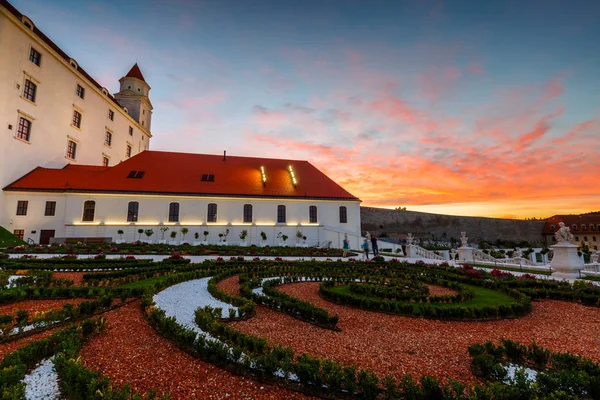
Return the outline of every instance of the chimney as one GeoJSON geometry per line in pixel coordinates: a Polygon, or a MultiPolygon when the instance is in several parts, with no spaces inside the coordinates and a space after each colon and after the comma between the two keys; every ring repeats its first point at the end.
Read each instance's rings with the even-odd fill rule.
{"type": "Polygon", "coordinates": [[[223,161],[226,161],[226,150],[224,150],[223,161]]]}

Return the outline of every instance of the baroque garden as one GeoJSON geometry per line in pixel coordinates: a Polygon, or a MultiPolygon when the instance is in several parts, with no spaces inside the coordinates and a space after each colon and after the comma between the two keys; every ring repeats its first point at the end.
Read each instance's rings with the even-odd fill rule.
{"type": "Polygon", "coordinates": [[[355,251],[343,259],[342,250],[311,247],[178,246],[137,242],[128,244],[56,244],[48,246],[17,245],[7,247],[1,257],[0,321],[2,325],[0,384],[3,398],[71,398],[75,399],[184,398],[289,398],[442,399],[587,398],[600,398],[600,373],[597,332],[600,321],[600,290],[589,280],[556,280],[541,268],[512,273],[508,264],[501,267],[485,266],[484,262],[381,256],[365,261],[355,251]]]}

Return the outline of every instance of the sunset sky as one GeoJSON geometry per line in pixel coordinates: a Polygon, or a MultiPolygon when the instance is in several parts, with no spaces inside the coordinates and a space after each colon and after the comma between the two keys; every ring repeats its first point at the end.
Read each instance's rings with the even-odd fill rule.
{"type": "Polygon", "coordinates": [[[410,210],[452,214],[506,217],[545,217],[555,214],[600,210],[600,1],[441,0],[377,1],[341,0],[279,0],[151,1],[11,0],[13,4],[112,93],[118,91],[118,80],[137,61],[151,88],[150,97],[154,106],[151,149],[240,155],[309,160],[369,206],[406,207],[410,210]]]}

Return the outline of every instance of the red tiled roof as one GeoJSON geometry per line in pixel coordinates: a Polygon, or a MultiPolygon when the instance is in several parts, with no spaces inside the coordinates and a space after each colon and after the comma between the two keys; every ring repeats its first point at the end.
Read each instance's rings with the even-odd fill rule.
{"type": "Polygon", "coordinates": [[[131,69],[127,74],[126,77],[131,77],[139,79],[145,82],[146,82],[137,63],[135,63],[133,67],[131,69]]]}
{"type": "Polygon", "coordinates": [[[152,151],[145,151],[113,167],[97,167],[70,165],[62,169],[37,168],[8,186],[3,190],[49,191],[158,194],[236,196],[359,200],[308,162],[304,161],[228,156],[223,162],[223,156],[198,154],[152,151]],[[131,171],[144,171],[143,179],[127,178],[131,171]],[[294,187],[288,168],[291,164],[297,179],[297,186],[294,187]],[[203,174],[214,174],[214,182],[201,181],[203,174]],[[265,169],[266,185],[262,185],[261,166],[265,169]]]}
{"type": "Polygon", "coordinates": [[[542,233],[545,235],[553,234],[558,228],[558,223],[563,222],[566,226],[570,228],[572,233],[595,232],[600,231],[600,214],[581,214],[579,215],[556,215],[551,217],[547,220],[542,233]],[[577,225],[577,230],[572,229],[572,225],[577,225]],[[585,226],[585,230],[581,228],[583,223],[585,226]],[[554,225],[554,231],[552,228],[554,225]]]}

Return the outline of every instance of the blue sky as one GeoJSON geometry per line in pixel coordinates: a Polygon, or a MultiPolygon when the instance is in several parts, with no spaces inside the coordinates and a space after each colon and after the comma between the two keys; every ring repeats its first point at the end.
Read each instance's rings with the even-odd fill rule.
{"type": "Polygon", "coordinates": [[[229,154],[308,159],[369,205],[463,214],[505,216],[538,216],[592,210],[600,199],[597,180],[599,146],[600,89],[600,1],[348,1],[170,1],[139,1],[117,2],[13,0],[13,4],[113,93],[118,90],[118,80],[137,60],[150,86],[154,112],[152,149],[229,154]],[[551,176],[560,164],[561,180],[551,176]]]}

